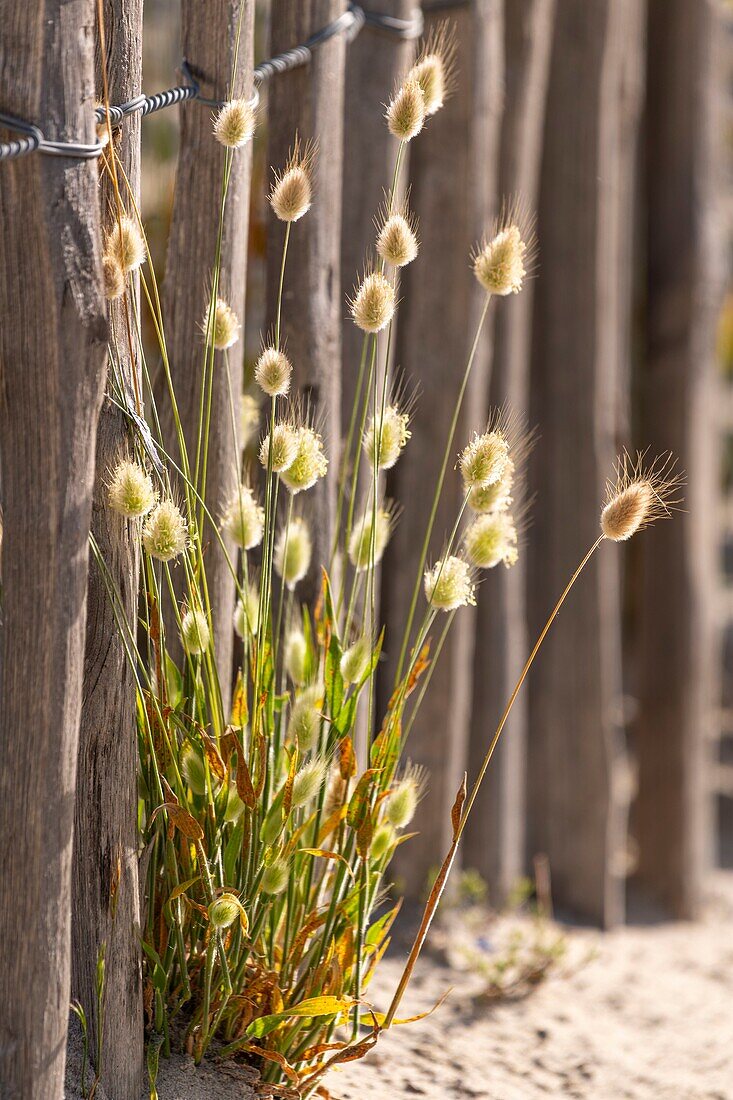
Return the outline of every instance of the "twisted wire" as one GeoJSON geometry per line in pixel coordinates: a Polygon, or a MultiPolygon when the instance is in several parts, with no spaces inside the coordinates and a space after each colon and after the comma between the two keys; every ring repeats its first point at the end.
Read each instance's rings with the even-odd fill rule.
{"type": "MultiPolygon", "coordinates": [[[[351,42],[365,26],[404,38],[418,38],[423,31],[423,16],[417,7],[410,19],[402,19],[378,12],[366,12],[356,3],[350,3],[347,9],[329,24],[313,34],[306,42],[260,63],[254,69],[254,92],[249,104],[255,108],[259,102],[259,87],[274,76],[309,64],[314,50],[335,36],[343,34],[347,42],[351,42]]],[[[0,126],[23,136],[0,143],[0,160],[14,159],[38,151],[42,154],[92,160],[101,154],[108,140],[107,133],[94,143],[87,143],[47,139],[38,125],[0,111],[0,126]]],[[[105,122],[108,113],[111,128],[119,127],[126,116],[138,111],[144,116],[189,100],[195,100],[203,105],[220,109],[222,101],[204,97],[193,67],[185,58],[180,67],[186,83],[152,95],[141,94],[120,105],[110,105],[108,111],[101,105],[94,110],[98,125],[105,122]]]]}

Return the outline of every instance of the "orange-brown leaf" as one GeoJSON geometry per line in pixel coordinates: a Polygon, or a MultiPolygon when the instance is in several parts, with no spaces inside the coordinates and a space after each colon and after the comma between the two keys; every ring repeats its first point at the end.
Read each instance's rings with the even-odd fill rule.
{"type": "Polygon", "coordinates": [[[220,782],[224,782],[226,775],[226,768],[213,739],[202,729],[200,733],[205,754],[212,772],[220,782]]]}
{"type": "Polygon", "coordinates": [[[255,807],[257,799],[243,751],[240,746],[238,749],[238,754],[236,776],[236,786],[239,797],[246,807],[252,809],[255,807]]]}
{"type": "Polygon", "coordinates": [[[338,741],[339,766],[340,772],[342,779],[347,780],[351,778],[356,772],[357,765],[355,752],[352,737],[347,734],[338,741]]]}
{"type": "Polygon", "coordinates": [[[464,773],[462,784],[457,793],[451,812],[451,819],[453,830],[453,839],[456,840],[460,823],[463,806],[465,802],[467,790],[467,775],[464,773]]]}
{"type": "Polygon", "coordinates": [[[195,841],[201,841],[204,837],[203,830],[197,821],[184,809],[176,803],[166,802],[157,807],[151,816],[151,822],[159,812],[163,810],[167,812],[170,825],[176,828],[189,839],[195,841]]]}
{"type": "Polygon", "coordinates": [[[327,838],[334,832],[346,815],[348,806],[344,803],[331,813],[321,828],[318,838],[318,845],[322,846],[327,838]]]}
{"type": "Polygon", "coordinates": [[[242,729],[247,723],[248,717],[248,711],[246,690],[241,673],[239,672],[237,678],[232,705],[231,724],[242,729]]]}

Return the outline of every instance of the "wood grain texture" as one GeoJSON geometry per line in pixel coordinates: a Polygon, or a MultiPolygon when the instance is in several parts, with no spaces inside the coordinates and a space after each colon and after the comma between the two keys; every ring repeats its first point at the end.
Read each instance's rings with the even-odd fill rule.
{"type": "MultiPolygon", "coordinates": [[[[629,249],[623,243],[633,221],[623,203],[631,170],[640,97],[629,95],[630,66],[641,72],[642,6],[637,0],[610,3],[605,0],[567,0],[558,5],[549,80],[538,226],[540,262],[535,292],[532,375],[532,418],[541,433],[530,488],[538,493],[530,550],[530,631],[535,636],[572,570],[598,534],[598,516],[604,486],[618,447],[618,378],[629,349],[623,342],[630,297],[629,249]]],[[[626,807],[619,780],[623,761],[620,664],[619,547],[604,544],[586,571],[546,642],[530,681],[530,729],[528,753],[529,855],[544,851],[549,857],[556,903],[594,923],[611,926],[623,918],[623,865],[626,807]]]]}
{"type": "MultiPolygon", "coordinates": [[[[107,586],[94,561],[89,570],[84,686],[79,745],[73,867],[72,994],[83,1006],[89,1022],[92,1052],[97,1050],[97,963],[100,950],[105,954],[104,1031],[102,1051],[102,1084],[118,1100],[138,1100],[142,1086],[144,1050],[139,907],[137,802],[138,757],[135,712],[135,681],[119,634],[107,586]]],[[[98,426],[92,528],[127,621],[134,624],[137,618],[140,525],[122,520],[106,505],[109,474],[121,457],[133,455],[133,443],[123,413],[106,398],[98,426]]],[[[142,0],[104,0],[105,45],[110,103],[122,103],[141,93],[142,80],[142,0]]],[[[134,334],[131,303],[123,298],[109,305],[112,347],[131,403],[143,390],[134,334]],[[129,331],[124,311],[129,311],[129,331]]],[[[139,208],[141,115],[133,113],[114,134],[115,150],[139,208]]],[[[103,226],[109,228],[118,217],[111,177],[100,165],[100,192],[103,226]]],[[[97,40],[97,95],[102,100],[101,51],[97,40]]],[[[120,174],[123,205],[132,213],[133,207],[120,174]]]]}
{"type": "MultiPolygon", "coordinates": [[[[505,100],[501,135],[499,192],[504,202],[519,201],[531,218],[536,210],[548,74],[556,0],[517,0],[507,5],[505,20],[505,100]]],[[[525,870],[527,695],[520,693],[489,769],[465,834],[464,863],[478,870],[488,884],[491,900],[500,905],[525,870]]],[[[469,777],[478,773],[501,709],[517,681],[528,651],[526,620],[526,549],[520,546],[520,559],[511,570],[499,567],[483,575],[478,605],[469,751],[469,777]]],[[[499,304],[495,320],[495,337],[490,399],[493,407],[507,406],[514,413],[529,418],[529,378],[534,280],[528,279],[520,294],[499,304]]],[[[521,494],[514,503],[521,510],[521,494]]]]}
{"type": "MultiPolygon", "coordinates": [[[[172,377],[190,460],[195,465],[204,352],[201,324],[208,304],[215,255],[226,150],[213,138],[212,108],[193,103],[180,108],[180,142],[163,295],[163,307],[172,377]]],[[[252,91],[254,18],[255,0],[182,0],[182,55],[189,59],[206,98],[226,100],[232,76],[237,30],[242,19],[234,96],[248,98],[252,91]]],[[[242,387],[244,340],[241,332],[239,341],[226,352],[215,352],[206,502],[213,517],[218,516],[238,481],[241,457],[233,439],[226,361],[237,414],[242,387]]],[[[224,221],[219,292],[242,321],[244,316],[251,165],[251,143],[234,153],[224,221]]],[[[232,665],[234,582],[218,541],[207,523],[203,535],[206,552],[207,581],[213,612],[213,636],[225,710],[231,693],[229,671],[232,665]]],[[[176,460],[179,453],[165,381],[159,377],[156,390],[164,435],[176,460]]],[[[237,560],[233,543],[226,542],[231,558],[237,560]]]]}
{"type": "MultiPolygon", "coordinates": [[[[398,37],[367,25],[349,46],[347,54],[344,146],[344,193],[341,249],[344,289],[349,290],[357,282],[367,255],[373,249],[375,236],[374,219],[392,179],[398,144],[389,132],[384,115],[384,107],[398,82],[408,70],[416,52],[416,40],[398,37]]],[[[343,326],[343,420],[347,424],[353,405],[363,339],[363,334],[348,317],[343,326]]],[[[370,0],[362,5],[365,11],[374,11],[401,19],[411,19],[417,9],[414,0],[370,0]]],[[[402,178],[407,178],[407,164],[402,178]]]]}
{"type": "MultiPolygon", "coordinates": [[[[390,480],[390,493],[404,509],[388,550],[383,573],[382,611],[387,630],[386,660],[380,688],[380,713],[385,708],[393,680],[426,525],[456,397],[485,297],[470,271],[469,254],[477,239],[488,229],[495,210],[499,135],[503,86],[503,4],[494,0],[479,0],[450,14],[457,40],[457,86],[454,94],[412,143],[410,176],[413,206],[421,224],[422,247],[418,258],[405,272],[399,321],[397,360],[421,389],[412,437],[390,480]]],[[[421,895],[428,873],[451,841],[450,808],[466,762],[472,686],[472,671],[475,618],[472,609],[463,609],[456,617],[406,749],[407,756],[428,768],[430,786],[415,823],[421,834],[396,852],[395,866],[412,897],[421,895]]],[[[488,407],[490,344],[487,326],[474,365],[455,442],[456,453],[471,432],[484,426],[488,407]]],[[[435,561],[453,527],[461,502],[460,478],[450,464],[428,559],[435,561]]],[[[427,14],[427,28],[443,20],[444,13],[427,14]]],[[[417,618],[419,623],[425,607],[421,592],[417,618]]],[[[434,643],[444,623],[441,617],[434,628],[434,643]]]]}
{"type": "MultiPolygon", "coordinates": [[[[102,394],[107,328],[101,290],[96,163],[34,155],[2,165],[0,255],[0,451],[4,519],[2,628],[0,634],[0,832],[3,844],[0,883],[0,935],[4,960],[0,972],[0,1094],[10,1100],[58,1100],[62,1095],[70,985],[72,833],[85,632],[89,524],[91,511],[96,425],[102,394]]],[[[0,75],[5,110],[41,122],[46,136],[94,142],[94,10],[91,0],[18,5],[7,1],[0,4],[0,75]]]]}
{"type": "Polygon", "coordinates": [[[719,75],[714,44],[723,36],[715,3],[689,0],[652,1],[649,8],[646,200],[648,212],[647,329],[645,364],[641,375],[640,444],[657,451],[673,449],[687,473],[685,513],[645,535],[639,547],[643,568],[638,722],[635,728],[640,780],[633,823],[639,848],[638,878],[669,913],[688,919],[699,912],[712,841],[708,761],[718,674],[714,648],[716,624],[713,580],[716,571],[715,514],[718,472],[715,405],[715,319],[721,292],[724,239],[717,207],[719,180],[715,157],[720,138],[715,104],[719,75]]]}
{"type": "MultiPolygon", "coordinates": [[[[366,25],[347,50],[344,146],[344,188],[341,251],[344,290],[348,292],[357,283],[368,256],[373,255],[375,236],[374,220],[392,180],[399,142],[389,133],[384,114],[384,105],[414,60],[418,44],[415,39],[402,38],[366,25]]],[[[342,417],[345,435],[352,416],[364,336],[348,315],[343,320],[342,417]]],[[[368,0],[363,9],[406,20],[413,18],[417,9],[414,0],[368,0]]],[[[359,760],[366,760],[368,701],[366,692],[360,700],[356,737],[359,760]]],[[[387,330],[379,334],[376,359],[378,393],[382,392],[384,363],[387,352],[387,330]]],[[[360,491],[365,501],[372,484],[371,467],[365,461],[360,468],[360,491]]],[[[397,194],[403,196],[409,169],[409,148],[403,156],[402,181],[397,194]]],[[[379,606],[381,570],[377,569],[374,582],[375,604],[379,606]]],[[[394,335],[390,359],[394,360],[394,335]]]]}
{"type": "MultiPolygon", "coordinates": [[[[346,45],[343,35],[336,35],[317,48],[309,65],[278,76],[268,90],[269,131],[268,158],[271,166],[282,170],[296,134],[303,143],[314,139],[318,148],[314,169],[314,202],[306,216],[292,226],[285,280],[282,317],[283,333],[294,369],[294,386],[323,435],[330,466],[329,475],[295,504],[296,514],[302,510],[310,521],[313,543],[312,569],[297,590],[302,601],[314,600],[321,587],[321,566],[328,563],[335,517],[337,472],[341,430],[341,325],[346,309],[341,287],[340,249],[343,141],[344,66],[346,45]]],[[[304,41],[341,14],[347,6],[342,0],[304,0],[295,5],[286,0],[272,0],[270,53],[275,54],[304,41]]],[[[267,249],[267,320],[274,323],[285,225],[269,213],[267,249]]]]}

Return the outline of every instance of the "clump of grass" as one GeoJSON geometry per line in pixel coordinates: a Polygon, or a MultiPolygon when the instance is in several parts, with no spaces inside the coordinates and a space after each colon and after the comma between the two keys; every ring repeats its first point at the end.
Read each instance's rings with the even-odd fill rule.
{"type": "MultiPolygon", "coordinates": [[[[383,902],[390,859],[417,814],[425,776],[403,763],[405,740],[419,709],[431,669],[431,630],[442,612],[437,658],[457,610],[472,602],[479,570],[516,561],[517,498],[529,436],[504,413],[494,414],[483,433],[466,442],[459,461],[465,493],[439,561],[428,566],[427,555],[472,365],[492,296],[520,291],[531,243],[516,219],[503,220],[475,252],[475,272],[486,298],[462,378],[430,508],[393,691],[387,712],[376,722],[374,680],[384,638],[376,618],[375,574],[398,514],[385,497],[382,471],[395,465],[417,427],[393,397],[388,347],[399,306],[399,270],[418,253],[413,219],[405,204],[397,204],[405,149],[440,107],[450,84],[451,40],[438,35],[389,104],[387,122],[399,142],[391,184],[378,219],[376,255],[350,301],[354,321],[364,333],[361,369],[340,471],[330,470],[321,435],[290,394],[293,371],[282,342],[283,283],[290,241],[314,200],[312,177],[315,150],[295,139],[289,161],[275,173],[270,199],[274,216],[285,223],[279,293],[272,331],[257,365],[256,379],[264,398],[259,470],[242,483],[238,451],[231,456],[238,489],[230,500],[210,500],[206,473],[211,434],[211,388],[214,371],[228,371],[227,351],[239,337],[239,323],[220,293],[219,262],[223,217],[233,159],[254,122],[234,99],[216,122],[224,163],[217,250],[208,300],[202,302],[201,401],[195,451],[188,453],[166,354],[165,323],[137,212],[121,211],[106,252],[123,274],[118,280],[133,334],[141,332],[140,306],[126,273],[139,269],[142,295],[152,316],[176,428],[178,452],[167,453],[148,376],[149,434],[138,435],[133,471],[127,454],[110,474],[113,506],[142,545],[142,627],[124,620],[111,575],[92,542],[136,679],[140,774],[140,828],[146,849],[145,986],[153,1081],[159,1046],[167,1053],[175,1032],[199,1062],[214,1042],[219,1054],[247,1058],[272,1086],[309,1094],[332,1063],[364,1054],[392,1023],[447,878],[471,806],[512,703],[569,585],[529,660],[467,802],[463,785],[453,811],[454,840],[431,893],[418,937],[388,1011],[382,1015],[367,1002],[370,981],[385,951],[399,906],[383,902]],[[243,643],[230,707],[224,705],[229,670],[216,664],[214,617],[207,582],[207,558],[223,554],[238,594],[233,626],[243,643]],[[308,495],[324,476],[338,476],[338,511],[331,563],[323,562],[320,595],[314,606],[300,602],[298,589],[311,564],[308,495]],[[362,699],[375,735],[363,759],[357,758],[355,722],[362,699]],[[205,548],[201,533],[205,519],[212,522],[217,542],[205,548]],[[378,371],[378,332],[387,331],[385,363],[378,371]],[[240,547],[239,561],[229,558],[223,533],[240,547]],[[359,491],[361,461],[371,470],[364,493],[359,491]]],[[[668,508],[670,477],[622,468],[625,495],[640,481],[652,487],[639,498],[656,516],[668,508]]],[[[110,360],[117,402],[125,409],[125,386],[113,345],[110,360]]],[[[583,563],[607,534],[613,494],[604,510],[604,532],[583,563]]],[[[246,411],[247,433],[256,431],[251,395],[246,411]]],[[[233,426],[242,394],[230,394],[233,426]]]]}

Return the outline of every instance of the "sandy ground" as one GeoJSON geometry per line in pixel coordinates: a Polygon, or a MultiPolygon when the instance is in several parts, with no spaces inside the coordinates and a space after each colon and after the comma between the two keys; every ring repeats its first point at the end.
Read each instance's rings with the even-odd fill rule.
{"type": "MultiPolygon", "coordinates": [[[[706,917],[698,924],[636,924],[605,935],[586,929],[550,927],[542,934],[552,940],[563,936],[567,950],[545,979],[528,993],[487,1004],[481,996],[486,987],[485,965],[505,956],[511,939],[521,937],[525,949],[536,940],[534,924],[514,918],[490,922],[483,916],[452,917],[434,938],[430,952],[420,962],[401,1015],[427,1010],[450,986],[453,990],[445,1003],[425,1021],[391,1030],[365,1060],[332,1071],[325,1084],[338,1100],[385,1100],[395,1098],[526,1100],[543,1097],[591,1098],[598,1100],[733,1100],[733,873],[716,878],[706,917]]],[[[196,1071],[183,1058],[162,1062],[158,1085],[160,1100],[243,1100],[252,1096],[245,1082],[215,1069],[196,1071]]],[[[387,960],[369,997],[383,1008],[399,974],[399,960],[387,960]]],[[[66,1100],[77,1099],[78,1059],[73,1043],[66,1100]]]]}

